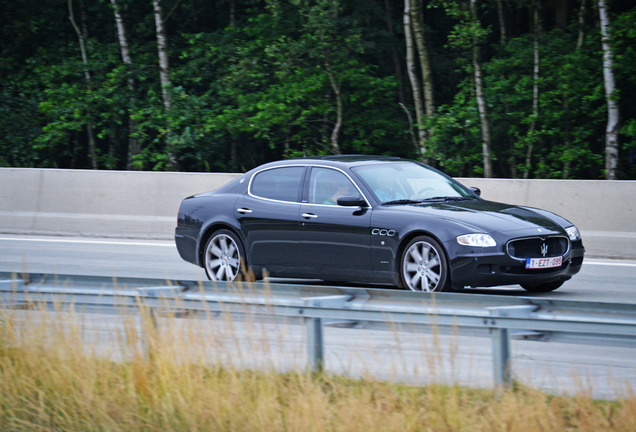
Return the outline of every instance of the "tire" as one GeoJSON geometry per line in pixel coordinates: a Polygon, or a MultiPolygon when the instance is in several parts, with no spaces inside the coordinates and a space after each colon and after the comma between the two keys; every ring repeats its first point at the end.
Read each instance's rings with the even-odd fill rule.
{"type": "Polygon", "coordinates": [[[241,274],[242,270],[246,268],[245,254],[240,240],[233,232],[223,229],[213,233],[205,246],[203,259],[204,267],[208,279],[215,281],[235,281],[241,274]]]}
{"type": "Polygon", "coordinates": [[[429,292],[434,291],[447,291],[451,288],[449,273],[449,267],[445,252],[441,245],[435,240],[428,236],[418,236],[410,241],[405,247],[400,260],[400,280],[402,287],[407,288],[413,291],[429,292]]]}
{"type": "Polygon", "coordinates": [[[557,289],[563,285],[564,281],[558,281],[542,284],[521,284],[522,288],[529,292],[549,292],[553,291],[557,289]]]}

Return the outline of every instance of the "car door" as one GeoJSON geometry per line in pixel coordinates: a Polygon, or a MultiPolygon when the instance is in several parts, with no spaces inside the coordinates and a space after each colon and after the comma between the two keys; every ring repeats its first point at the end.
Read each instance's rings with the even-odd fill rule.
{"type": "Polygon", "coordinates": [[[324,279],[345,278],[356,275],[367,275],[371,270],[370,235],[370,210],[366,207],[350,207],[337,204],[337,198],[345,196],[363,197],[361,192],[344,172],[335,169],[323,167],[312,167],[307,175],[306,186],[300,211],[300,225],[299,240],[300,256],[311,274],[306,275],[324,279]]]}
{"type": "Polygon", "coordinates": [[[240,225],[246,241],[246,251],[250,265],[263,267],[272,272],[292,266],[299,265],[298,233],[299,227],[300,195],[300,188],[305,170],[305,166],[288,166],[272,168],[258,172],[251,178],[247,193],[236,202],[237,219],[240,225]]]}

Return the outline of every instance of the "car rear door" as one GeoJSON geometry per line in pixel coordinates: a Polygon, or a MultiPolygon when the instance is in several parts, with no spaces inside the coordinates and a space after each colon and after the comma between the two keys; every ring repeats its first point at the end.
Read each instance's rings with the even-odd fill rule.
{"type": "Polygon", "coordinates": [[[268,269],[282,268],[299,265],[300,261],[299,257],[298,240],[300,202],[300,188],[305,170],[305,165],[277,167],[261,171],[255,174],[250,181],[247,193],[236,202],[237,219],[240,225],[246,241],[246,251],[250,265],[262,266],[268,269]]]}

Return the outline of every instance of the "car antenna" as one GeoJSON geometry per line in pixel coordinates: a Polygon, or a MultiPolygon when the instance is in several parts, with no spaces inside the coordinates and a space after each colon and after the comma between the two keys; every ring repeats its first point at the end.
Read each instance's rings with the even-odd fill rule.
{"type": "Polygon", "coordinates": [[[303,148],[303,158],[306,158],[306,149],[304,145],[303,148]]]}

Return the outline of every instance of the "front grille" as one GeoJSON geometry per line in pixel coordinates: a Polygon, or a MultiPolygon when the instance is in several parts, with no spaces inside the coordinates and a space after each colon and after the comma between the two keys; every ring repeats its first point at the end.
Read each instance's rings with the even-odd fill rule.
{"type": "Polygon", "coordinates": [[[528,258],[543,258],[565,256],[569,251],[570,243],[567,237],[561,236],[555,236],[546,238],[538,237],[520,239],[510,241],[507,245],[507,252],[511,257],[524,260],[528,258]]]}

